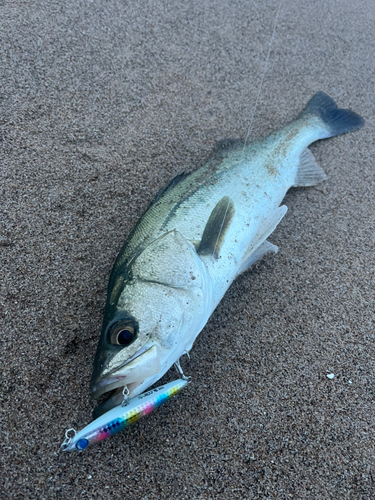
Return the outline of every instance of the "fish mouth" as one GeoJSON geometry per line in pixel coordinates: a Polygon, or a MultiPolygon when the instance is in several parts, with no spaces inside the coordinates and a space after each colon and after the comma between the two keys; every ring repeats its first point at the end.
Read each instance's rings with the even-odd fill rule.
{"type": "Polygon", "coordinates": [[[95,401],[105,394],[118,388],[127,386],[129,390],[129,395],[132,396],[136,388],[146,379],[158,373],[161,369],[160,358],[157,347],[154,345],[146,350],[142,348],[128,361],[119,367],[108,373],[104,373],[95,383],[92,387],[91,396],[95,401]]]}

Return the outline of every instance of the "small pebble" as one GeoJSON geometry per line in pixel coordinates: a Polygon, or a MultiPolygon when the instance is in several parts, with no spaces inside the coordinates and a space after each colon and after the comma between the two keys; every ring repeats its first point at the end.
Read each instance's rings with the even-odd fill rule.
{"type": "Polygon", "coordinates": [[[327,377],[330,379],[333,379],[334,378],[334,374],[332,373],[328,374],[327,373],[327,377]]]}

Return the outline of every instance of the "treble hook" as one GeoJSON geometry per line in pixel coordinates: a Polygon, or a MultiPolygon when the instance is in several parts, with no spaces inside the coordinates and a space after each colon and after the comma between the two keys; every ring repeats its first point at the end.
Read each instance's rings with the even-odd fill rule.
{"type": "Polygon", "coordinates": [[[127,386],[125,385],[123,390],[122,393],[124,397],[124,398],[121,404],[122,407],[126,406],[128,403],[128,396],[130,393],[130,392],[127,386]]]}
{"type": "Polygon", "coordinates": [[[189,382],[191,381],[191,376],[185,376],[182,369],[180,365],[180,357],[174,364],[174,365],[179,373],[182,379],[183,380],[189,382]]]}

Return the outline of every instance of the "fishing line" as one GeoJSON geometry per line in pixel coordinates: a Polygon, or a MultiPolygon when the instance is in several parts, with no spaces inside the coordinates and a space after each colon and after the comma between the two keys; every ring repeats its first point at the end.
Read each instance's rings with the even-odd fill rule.
{"type": "Polygon", "coordinates": [[[273,42],[274,37],[276,30],[277,23],[283,0],[280,0],[275,18],[273,30],[271,38],[269,45],[269,48],[265,63],[264,70],[262,76],[254,109],[250,122],[248,129],[247,134],[245,138],[242,153],[243,154],[245,149],[247,140],[249,136],[253,122],[259,99],[264,79],[267,69],[268,62],[273,42]]]}

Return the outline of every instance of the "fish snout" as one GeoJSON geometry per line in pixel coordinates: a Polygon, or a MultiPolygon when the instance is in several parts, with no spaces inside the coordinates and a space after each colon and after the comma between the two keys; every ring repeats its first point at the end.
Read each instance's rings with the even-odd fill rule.
{"type": "Polygon", "coordinates": [[[126,386],[128,387],[130,396],[134,393],[135,389],[146,379],[155,375],[160,372],[161,368],[160,356],[156,345],[153,346],[137,354],[125,363],[111,370],[105,369],[95,378],[91,379],[91,398],[97,400],[104,394],[110,391],[126,386]]]}

